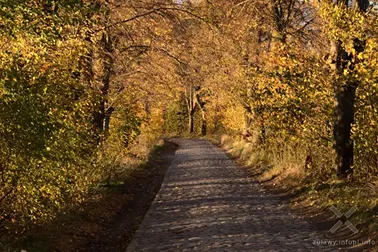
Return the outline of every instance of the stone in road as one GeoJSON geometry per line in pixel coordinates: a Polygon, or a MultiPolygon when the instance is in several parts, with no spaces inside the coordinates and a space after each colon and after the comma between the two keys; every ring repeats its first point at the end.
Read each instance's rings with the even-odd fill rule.
{"type": "MultiPolygon", "coordinates": [[[[314,230],[306,221],[297,218],[288,208],[284,207],[282,200],[266,191],[248,175],[247,171],[228,158],[221,149],[204,140],[180,140],[175,140],[181,147],[176,151],[176,156],[168,170],[162,186],[129,246],[126,252],[155,251],[297,251],[326,251],[324,247],[316,247],[313,242],[320,239],[321,235],[314,230]]],[[[338,249],[327,247],[328,251],[334,251],[338,249]]]]}

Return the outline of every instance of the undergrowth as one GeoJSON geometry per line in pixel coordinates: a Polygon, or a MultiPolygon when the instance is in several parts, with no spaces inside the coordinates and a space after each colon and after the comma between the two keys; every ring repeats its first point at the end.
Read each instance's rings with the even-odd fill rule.
{"type": "Polygon", "coordinates": [[[378,218],[377,210],[378,210],[378,178],[341,180],[332,174],[332,168],[330,172],[322,171],[321,176],[315,171],[316,167],[306,167],[305,159],[306,157],[301,149],[281,145],[281,149],[267,149],[260,145],[255,146],[240,138],[234,138],[230,136],[224,135],[217,141],[227,153],[247,167],[260,183],[269,187],[278,188],[284,192],[294,195],[291,200],[292,208],[311,207],[319,211],[331,213],[327,208],[334,206],[344,214],[353,207],[357,208],[357,212],[350,217],[351,222],[355,223],[360,231],[369,236],[376,237],[376,233],[378,229],[376,222],[378,218]]]}

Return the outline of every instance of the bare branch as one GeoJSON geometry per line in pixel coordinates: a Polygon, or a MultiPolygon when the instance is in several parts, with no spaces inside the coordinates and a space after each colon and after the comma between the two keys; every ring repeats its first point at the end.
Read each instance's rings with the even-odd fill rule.
{"type": "Polygon", "coordinates": [[[209,22],[200,16],[188,10],[183,9],[175,7],[161,7],[159,8],[153,9],[140,14],[134,16],[130,18],[113,23],[96,30],[93,32],[95,33],[114,27],[123,24],[136,20],[140,18],[155,14],[162,14],[159,12],[164,11],[177,11],[185,13],[198,19],[208,24],[210,24],[209,22]]]}

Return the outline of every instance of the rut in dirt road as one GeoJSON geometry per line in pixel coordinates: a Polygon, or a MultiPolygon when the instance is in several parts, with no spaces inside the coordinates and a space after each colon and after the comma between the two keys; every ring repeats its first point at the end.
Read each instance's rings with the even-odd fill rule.
{"type": "Polygon", "coordinates": [[[247,171],[228,158],[221,149],[204,140],[175,140],[181,147],[176,151],[176,156],[168,170],[162,186],[128,248],[126,252],[155,251],[306,251],[335,251],[335,248],[316,247],[313,242],[322,238],[321,234],[314,230],[310,224],[303,220],[295,217],[280,198],[265,191],[261,186],[248,176],[247,171]]]}

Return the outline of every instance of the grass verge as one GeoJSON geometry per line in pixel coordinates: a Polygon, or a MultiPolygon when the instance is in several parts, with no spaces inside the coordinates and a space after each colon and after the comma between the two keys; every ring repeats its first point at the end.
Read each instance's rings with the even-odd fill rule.
{"type": "MultiPolygon", "coordinates": [[[[346,246],[353,251],[360,251],[367,249],[374,251],[377,249],[378,237],[377,233],[378,229],[377,221],[378,217],[378,181],[371,178],[366,179],[366,182],[340,180],[336,176],[320,175],[315,176],[307,169],[306,171],[305,156],[301,156],[301,150],[284,150],[281,156],[266,150],[259,146],[255,146],[241,139],[224,135],[220,137],[212,137],[209,139],[221,146],[229,156],[235,159],[239,163],[249,169],[252,175],[265,187],[271,191],[290,199],[290,207],[302,217],[307,219],[324,232],[327,239],[336,240],[356,240],[366,242],[364,245],[359,244],[357,245],[346,244],[346,246]],[[341,213],[345,213],[355,206],[356,210],[348,220],[358,229],[358,233],[354,233],[345,225],[333,233],[329,232],[330,229],[338,220],[330,209],[331,206],[335,206],[341,213]]],[[[344,216],[342,222],[347,220],[344,216]]]]}
{"type": "Polygon", "coordinates": [[[66,214],[58,216],[55,221],[46,226],[36,228],[27,233],[22,237],[16,239],[8,236],[1,245],[0,251],[13,251],[42,252],[55,251],[59,252],[98,251],[124,251],[131,240],[133,234],[142,220],[149,207],[160,187],[165,175],[165,173],[173,158],[177,145],[165,140],[163,144],[155,146],[151,152],[147,162],[132,169],[126,169],[124,179],[119,181],[114,181],[109,184],[101,184],[94,188],[85,202],[75,209],[72,209],[66,214]]]}

